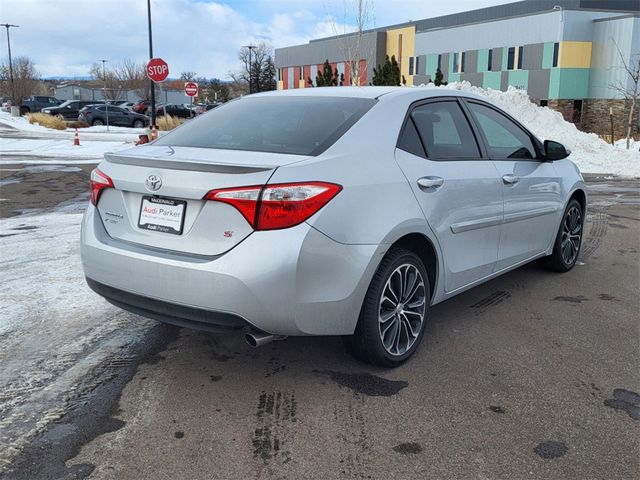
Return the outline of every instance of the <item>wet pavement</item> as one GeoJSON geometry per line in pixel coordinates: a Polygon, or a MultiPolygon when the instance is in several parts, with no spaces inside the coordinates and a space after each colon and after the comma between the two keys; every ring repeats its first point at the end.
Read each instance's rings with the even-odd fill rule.
{"type": "MultiPolygon", "coordinates": [[[[20,446],[0,479],[244,479],[249,478],[316,479],[408,479],[637,478],[640,471],[639,451],[640,405],[639,333],[640,193],[637,180],[588,175],[590,206],[580,264],[566,275],[553,274],[529,264],[432,308],[424,342],[412,361],[394,370],[374,368],[349,358],[339,338],[292,338],[252,350],[236,335],[219,336],[151,323],[90,366],[64,398],[49,399],[60,403],[58,414],[20,446]]],[[[27,172],[19,165],[14,172],[0,171],[0,205],[6,222],[28,217],[20,211],[81,211],[89,170],[27,172]],[[22,190],[47,190],[51,196],[33,195],[22,190]]],[[[145,320],[123,313],[117,318],[117,333],[135,332],[145,320]]],[[[88,352],[96,352],[114,331],[101,339],[92,338],[88,352]]],[[[105,321],[110,322],[117,313],[106,309],[105,321]]],[[[80,351],[74,361],[81,362],[86,352],[80,351]]]]}

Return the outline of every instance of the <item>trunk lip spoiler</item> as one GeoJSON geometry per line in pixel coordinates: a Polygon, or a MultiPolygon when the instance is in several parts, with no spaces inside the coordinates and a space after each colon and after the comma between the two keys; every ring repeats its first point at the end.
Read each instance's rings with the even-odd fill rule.
{"type": "Polygon", "coordinates": [[[183,158],[177,158],[167,159],[154,157],[150,157],[127,155],[121,155],[109,153],[105,155],[105,160],[110,163],[127,165],[176,170],[201,171],[216,173],[248,173],[268,171],[278,168],[280,165],[257,165],[217,163],[205,162],[183,158]]]}

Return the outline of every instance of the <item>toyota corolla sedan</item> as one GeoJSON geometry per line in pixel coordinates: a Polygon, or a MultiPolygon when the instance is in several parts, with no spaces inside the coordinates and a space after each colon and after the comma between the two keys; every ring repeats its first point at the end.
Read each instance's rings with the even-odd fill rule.
{"type": "Polygon", "coordinates": [[[381,366],[396,366],[408,359],[420,345],[431,306],[535,259],[557,272],[567,272],[575,265],[580,250],[586,206],[586,188],[578,168],[566,157],[571,153],[558,142],[540,141],[515,119],[482,98],[463,92],[439,88],[333,87],[262,93],[232,101],[187,123],[150,144],[107,155],[91,176],[91,202],[82,224],[82,264],[90,288],[124,310],[176,325],[217,332],[239,330],[253,346],[289,335],[342,335],[355,357],[381,366]]]}

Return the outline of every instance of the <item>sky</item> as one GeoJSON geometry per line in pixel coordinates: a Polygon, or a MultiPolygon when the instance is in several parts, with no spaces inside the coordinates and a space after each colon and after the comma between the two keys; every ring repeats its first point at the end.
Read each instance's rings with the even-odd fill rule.
{"type": "MultiPolygon", "coordinates": [[[[151,0],[154,56],[164,58],[170,66],[170,77],[178,77],[182,71],[195,71],[199,77],[229,79],[229,72],[238,70],[237,50],[243,45],[268,42],[275,48],[306,43],[311,39],[342,33],[353,24],[353,0],[151,0]]],[[[0,23],[16,24],[21,27],[11,29],[12,56],[29,56],[42,77],[86,77],[92,64],[104,59],[115,65],[127,57],[142,62],[149,61],[146,0],[0,0],[0,23]]],[[[371,26],[377,27],[507,3],[509,0],[368,0],[372,13],[371,26]]],[[[8,57],[4,30],[0,36],[0,57],[4,63],[8,57]]]]}

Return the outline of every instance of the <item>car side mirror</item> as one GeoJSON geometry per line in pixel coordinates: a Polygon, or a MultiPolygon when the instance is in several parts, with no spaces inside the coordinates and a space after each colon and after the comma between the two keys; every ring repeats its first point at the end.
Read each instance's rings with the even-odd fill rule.
{"type": "Polygon", "coordinates": [[[571,150],[567,148],[561,143],[549,140],[544,140],[544,149],[546,158],[551,161],[556,160],[560,160],[566,158],[571,154],[571,150]]]}

